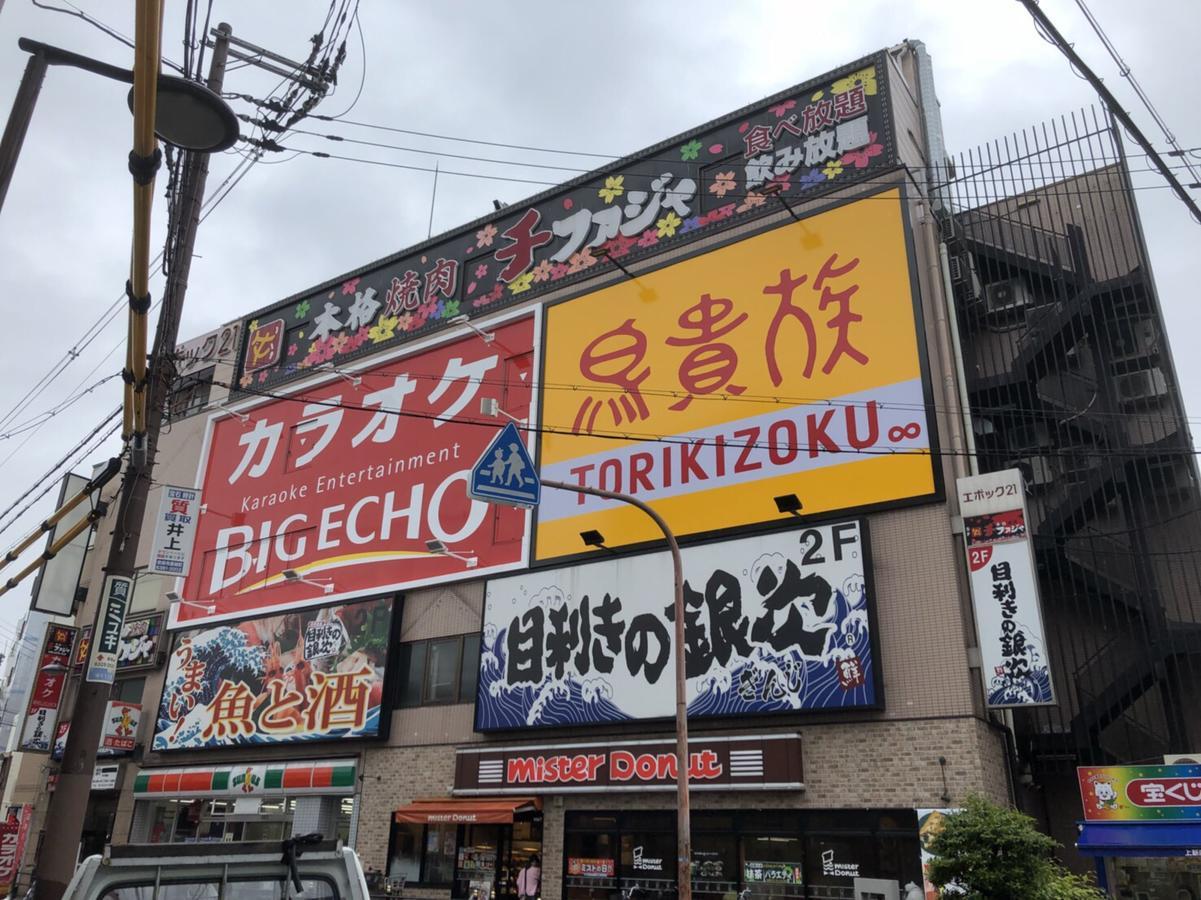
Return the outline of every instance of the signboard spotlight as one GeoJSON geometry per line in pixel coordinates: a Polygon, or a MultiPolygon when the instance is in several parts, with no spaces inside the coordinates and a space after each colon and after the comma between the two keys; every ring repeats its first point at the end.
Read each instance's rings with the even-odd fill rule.
{"type": "Polygon", "coordinates": [[[432,554],[456,559],[464,563],[467,568],[473,568],[477,566],[478,562],[478,558],[473,555],[462,554],[452,551],[441,541],[434,539],[425,542],[428,551],[432,554]]]}
{"type": "Polygon", "coordinates": [[[773,498],[778,511],[782,514],[788,514],[799,517],[804,506],[796,494],[787,494],[785,495],[777,496],[773,498]]]}
{"type": "Polygon", "coordinates": [[[214,403],[214,408],[219,409],[238,419],[242,423],[244,424],[249,421],[250,417],[246,414],[237,411],[221,402],[214,403]]]}
{"type": "Polygon", "coordinates": [[[216,613],[216,605],[204,604],[184,599],[178,592],[170,591],[165,596],[169,603],[177,603],[186,606],[190,606],[198,609],[209,615],[216,613]]]}
{"type": "Polygon", "coordinates": [[[287,582],[307,584],[313,586],[320,587],[325,595],[333,592],[334,586],[332,579],[326,578],[313,578],[304,576],[294,569],[284,569],[282,573],[287,582]]]}
{"type": "Polygon", "coordinates": [[[771,196],[775,196],[788,212],[795,221],[801,221],[794,208],[783,198],[782,193],[788,186],[782,181],[771,181],[758,190],[761,195],[771,196]]]}
{"type": "Polygon", "coordinates": [[[605,537],[597,530],[592,529],[580,532],[580,536],[583,542],[587,546],[605,549],[605,537]]]}
{"type": "Polygon", "coordinates": [[[491,344],[495,339],[494,333],[484,331],[472,323],[467,315],[463,314],[450,319],[450,324],[465,326],[473,332],[486,343],[491,344]]]}
{"type": "Polygon", "coordinates": [[[362,385],[362,378],[359,376],[353,376],[340,370],[331,362],[327,362],[319,366],[318,370],[331,373],[344,380],[356,388],[362,385]]]}

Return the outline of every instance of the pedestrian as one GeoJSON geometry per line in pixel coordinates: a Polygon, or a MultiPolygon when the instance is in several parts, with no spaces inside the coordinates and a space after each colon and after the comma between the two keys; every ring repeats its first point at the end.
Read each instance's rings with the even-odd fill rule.
{"type": "Polygon", "coordinates": [[[519,900],[532,900],[537,897],[540,891],[541,874],[539,857],[534,853],[527,860],[524,867],[520,870],[517,880],[517,892],[519,900]]]}

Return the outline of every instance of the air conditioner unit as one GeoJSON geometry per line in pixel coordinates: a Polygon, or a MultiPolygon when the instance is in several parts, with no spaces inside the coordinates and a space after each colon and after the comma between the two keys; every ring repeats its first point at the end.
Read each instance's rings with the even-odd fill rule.
{"type": "Polygon", "coordinates": [[[1011,464],[1021,469],[1027,480],[1029,486],[1034,487],[1049,485],[1055,481],[1055,475],[1050,460],[1043,456],[1032,456],[1013,460],[1011,464]]]}
{"type": "Polygon", "coordinates": [[[1133,362],[1154,354],[1158,352],[1158,336],[1154,320],[1150,318],[1144,318],[1131,323],[1128,336],[1121,337],[1116,341],[1113,362],[1118,363],[1133,362]]]}
{"type": "Polygon", "coordinates": [[[986,312],[990,314],[999,314],[1026,307],[1032,304],[1033,299],[1024,282],[1020,278],[1017,277],[990,284],[984,287],[984,299],[986,312]]]}
{"type": "Polygon", "coordinates": [[[1160,368],[1150,368],[1116,376],[1114,380],[1119,400],[1123,406],[1132,406],[1162,398],[1167,395],[1167,379],[1160,368]]]}
{"type": "Polygon", "coordinates": [[[949,256],[948,261],[949,272],[951,281],[958,295],[966,302],[970,303],[979,300],[982,295],[982,287],[976,268],[974,258],[970,253],[963,253],[949,256]]]}

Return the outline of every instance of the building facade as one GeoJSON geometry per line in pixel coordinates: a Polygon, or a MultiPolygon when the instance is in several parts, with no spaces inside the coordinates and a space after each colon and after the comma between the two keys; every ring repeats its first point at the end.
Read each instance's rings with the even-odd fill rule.
{"type": "MultiPolygon", "coordinates": [[[[459,229],[274,304],[184,346],[140,544],[140,562],[114,683],[115,773],[94,788],[86,843],[273,839],[317,830],[353,844],[367,868],[419,897],[517,896],[539,859],[538,894],[550,900],[675,889],[672,564],[653,521],[634,508],[569,490],[572,485],[626,493],[650,504],[681,539],[695,892],[819,898],[901,896],[922,886],[921,847],[941,815],[975,792],[1001,803],[1029,800],[1020,779],[1038,714],[991,707],[984,687],[1017,669],[984,672],[956,484],[1014,461],[977,466],[980,372],[960,360],[983,344],[942,262],[947,240],[970,240],[974,220],[951,203],[929,60],[919,42],[902,43],[459,229]],[[533,483],[527,452],[546,481],[538,508],[482,503],[480,492],[521,502],[533,483]],[[505,422],[515,422],[523,446],[489,446],[505,422]]],[[[91,623],[105,587],[106,521],[93,548],[77,623],[91,623]]],[[[1061,622],[1043,581],[1052,675],[1061,705],[1072,677],[1054,640],[1061,622]]],[[[1048,510],[1036,491],[1028,517],[1041,528],[1048,510]]]]}

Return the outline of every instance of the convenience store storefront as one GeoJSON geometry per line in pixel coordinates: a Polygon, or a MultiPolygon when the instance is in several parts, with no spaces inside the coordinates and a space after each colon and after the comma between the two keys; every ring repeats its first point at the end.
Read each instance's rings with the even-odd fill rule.
{"type": "MultiPolygon", "coordinates": [[[[514,876],[530,853],[561,857],[561,896],[567,900],[604,900],[632,890],[650,899],[675,895],[676,815],[673,807],[675,771],[674,742],[666,739],[543,746],[464,747],[457,752],[454,797],[412,802],[394,812],[389,874],[423,886],[451,887],[451,897],[514,897],[514,876]],[[553,805],[556,815],[542,814],[553,805]]],[[[799,808],[804,791],[800,736],[792,733],[693,738],[690,742],[692,794],[693,890],[697,896],[723,900],[747,889],[751,898],[901,898],[907,882],[921,883],[917,817],[914,809],[808,810],[799,808]]]]}
{"type": "Polygon", "coordinates": [[[134,815],[129,839],[131,843],[177,843],[278,840],[300,833],[320,832],[328,839],[350,840],[354,816],[357,763],[354,759],[177,768],[142,768],[134,777],[134,815]]]}

